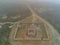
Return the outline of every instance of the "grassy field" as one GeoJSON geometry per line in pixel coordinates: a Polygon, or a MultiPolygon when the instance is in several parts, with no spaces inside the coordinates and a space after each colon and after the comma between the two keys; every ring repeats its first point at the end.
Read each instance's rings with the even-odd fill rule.
{"type": "Polygon", "coordinates": [[[6,24],[1,27],[3,28],[0,28],[0,45],[12,45],[10,44],[8,38],[9,40],[9,36],[11,29],[11,28],[7,27],[11,25],[12,24],[6,24]]]}

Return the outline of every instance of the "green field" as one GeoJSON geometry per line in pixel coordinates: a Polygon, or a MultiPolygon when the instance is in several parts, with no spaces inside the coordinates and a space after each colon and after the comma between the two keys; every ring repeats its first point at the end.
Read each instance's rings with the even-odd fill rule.
{"type": "Polygon", "coordinates": [[[9,33],[10,35],[11,28],[8,27],[12,24],[6,24],[1,26],[3,27],[1,28],[0,29],[0,45],[12,45],[10,44],[8,38],[9,40],[9,33]]]}

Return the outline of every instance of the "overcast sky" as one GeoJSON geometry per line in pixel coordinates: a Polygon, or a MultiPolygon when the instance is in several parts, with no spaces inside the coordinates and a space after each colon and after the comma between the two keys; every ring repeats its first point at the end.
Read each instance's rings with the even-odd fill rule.
{"type": "Polygon", "coordinates": [[[40,1],[45,2],[50,2],[60,4],[60,0],[4,0],[0,0],[0,2],[16,2],[27,1],[33,2],[36,1],[34,2],[38,1],[39,3],[39,1],[42,2],[40,1]]]}

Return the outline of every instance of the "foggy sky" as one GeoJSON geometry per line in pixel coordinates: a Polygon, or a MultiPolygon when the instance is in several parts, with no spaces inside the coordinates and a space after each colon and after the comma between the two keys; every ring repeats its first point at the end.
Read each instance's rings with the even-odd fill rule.
{"type": "Polygon", "coordinates": [[[49,2],[60,3],[60,0],[0,0],[1,3],[1,1],[4,2],[13,2],[24,1],[34,1],[32,2],[37,1],[49,2]]]}

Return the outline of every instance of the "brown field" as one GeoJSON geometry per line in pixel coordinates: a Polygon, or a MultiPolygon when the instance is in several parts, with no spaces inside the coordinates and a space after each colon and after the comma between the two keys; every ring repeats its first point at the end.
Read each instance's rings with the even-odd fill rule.
{"type": "MultiPolygon", "coordinates": [[[[44,24],[40,24],[36,23],[35,26],[37,24],[41,26],[38,28],[42,28],[40,29],[36,29],[36,33],[35,37],[31,37],[27,36],[28,30],[29,29],[30,29],[29,23],[22,23],[22,24],[18,26],[17,31],[14,38],[16,39],[14,40],[41,40],[48,39],[48,36],[46,30],[44,26],[44,24]],[[23,26],[23,27],[22,28],[22,26],[23,26]]],[[[31,22],[31,24],[32,24],[32,23],[31,22]]]]}
{"type": "MultiPolygon", "coordinates": [[[[34,21],[35,22],[35,26],[34,27],[36,26],[38,28],[39,27],[39,29],[33,28],[33,30],[36,29],[37,35],[35,37],[27,37],[26,33],[28,32],[28,29],[27,29],[25,24],[28,24],[31,23],[31,24],[34,24],[34,23],[32,23],[32,16],[26,19],[24,19],[24,20],[18,23],[16,25],[14,25],[15,28],[12,29],[12,33],[11,33],[10,39],[12,40],[10,42],[12,43],[12,45],[45,45],[46,44],[47,45],[47,42],[49,44],[49,43],[54,43],[52,42],[53,40],[52,40],[52,37],[50,33],[52,32],[48,30],[52,30],[47,27],[46,24],[43,23],[41,20],[40,20],[38,18],[34,21]],[[20,26],[23,26],[24,28],[20,28],[20,26]],[[36,24],[39,24],[40,26],[38,26],[36,24]],[[49,32],[47,33],[47,31],[49,32]],[[24,24],[22,25],[22,24],[24,24]],[[16,26],[16,27],[15,26],[16,26]],[[48,28],[48,29],[47,28],[48,28]],[[49,34],[48,33],[49,33],[49,34]]],[[[29,25],[27,26],[30,29],[30,26],[29,25]]]]}
{"type": "MultiPolygon", "coordinates": [[[[52,35],[52,29],[49,27],[49,25],[47,26],[47,24],[50,24],[46,22],[45,20],[44,20],[35,13],[31,8],[29,8],[31,10],[32,13],[32,15],[22,20],[23,20],[17,23],[17,25],[14,25],[14,27],[13,28],[10,36],[10,41],[12,45],[49,45],[50,44],[50,45],[53,44],[53,35],[52,35]],[[20,28],[21,25],[20,23],[24,24],[25,22],[27,25],[28,23],[33,23],[33,24],[36,23],[39,24],[40,26],[35,25],[31,27],[29,26],[27,26],[28,28],[26,28],[27,27],[22,25],[24,28],[20,28]],[[29,30],[31,30],[31,28],[32,28],[32,30],[35,30],[30,33],[30,31],[29,30]],[[28,37],[26,33],[28,33],[29,36],[28,37]],[[16,28],[14,28],[16,26],[16,28]],[[32,27],[34,27],[33,29],[32,27]],[[34,32],[32,33],[32,32],[34,32]],[[47,33],[47,32],[49,32],[47,33]],[[33,34],[31,35],[31,34],[33,34]],[[32,37],[32,36],[34,36],[32,37]],[[49,27],[49,28],[48,27],[49,27]],[[50,30],[51,30],[51,31],[50,30]],[[28,39],[28,40],[27,40],[28,39]]],[[[29,6],[28,6],[29,7],[29,6]]]]}

